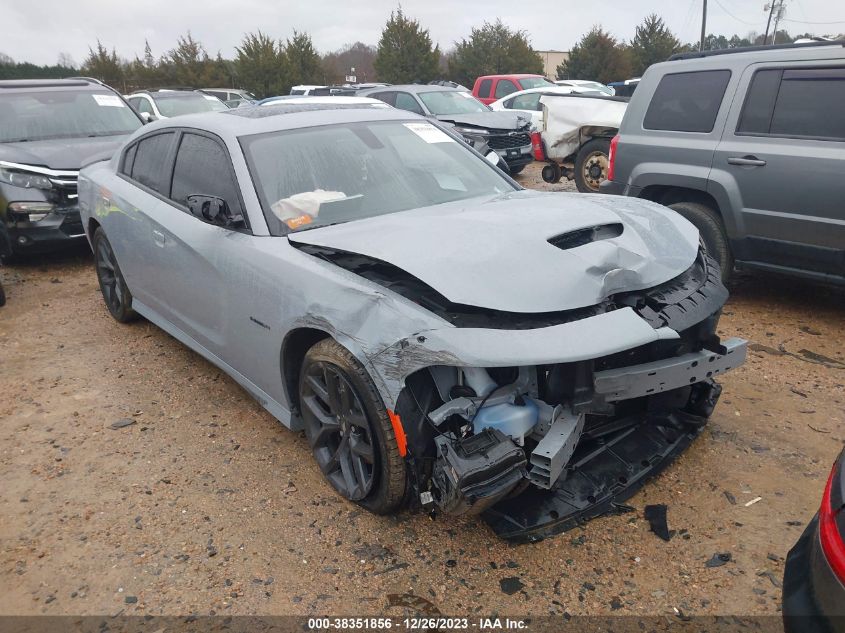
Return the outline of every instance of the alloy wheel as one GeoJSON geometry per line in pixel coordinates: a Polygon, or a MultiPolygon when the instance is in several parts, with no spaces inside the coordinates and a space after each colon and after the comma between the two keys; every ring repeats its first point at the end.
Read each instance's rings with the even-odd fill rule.
{"type": "Polygon", "coordinates": [[[120,312],[125,294],[122,276],[118,268],[114,254],[107,240],[101,239],[97,241],[96,256],[96,265],[105,303],[113,314],[120,312]]]}
{"type": "Polygon", "coordinates": [[[338,492],[350,500],[359,501],[365,498],[373,488],[376,477],[376,453],[373,436],[362,400],[351,382],[337,366],[324,362],[317,362],[307,368],[303,378],[300,399],[308,439],[317,462],[324,475],[338,492]]]}

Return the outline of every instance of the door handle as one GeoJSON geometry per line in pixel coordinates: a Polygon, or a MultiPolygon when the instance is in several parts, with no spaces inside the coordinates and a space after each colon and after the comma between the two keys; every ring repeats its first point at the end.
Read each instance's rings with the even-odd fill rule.
{"type": "Polygon", "coordinates": [[[755,156],[749,155],[748,156],[738,157],[729,157],[727,160],[728,164],[742,166],[750,166],[759,167],[764,166],[768,163],[764,160],[759,159],[755,156]]]}
{"type": "Polygon", "coordinates": [[[157,230],[153,230],[152,232],[155,243],[159,246],[163,247],[165,244],[165,235],[161,232],[157,230]]]}

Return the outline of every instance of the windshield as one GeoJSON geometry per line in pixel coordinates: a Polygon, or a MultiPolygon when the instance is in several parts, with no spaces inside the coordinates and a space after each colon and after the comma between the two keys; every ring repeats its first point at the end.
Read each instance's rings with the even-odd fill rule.
{"type": "Polygon", "coordinates": [[[447,115],[476,113],[489,111],[489,108],[477,100],[472,94],[468,92],[452,90],[453,91],[431,92],[421,92],[418,95],[430,112],[435,115],[447,115]]]}
{"type": "Polygon", "coordinates": [[[519,83],[520,83],[523,89],[537,88],[556,85],[542,77],[525,77],[519,79],[519,83]]]}
{"type": "Polygon", "coordinates": [[[248,136],[240,139],[271,232],[276,235],[416,208],[513,191],[513,187],[495,167],[471,152],[465,144],[453,138],[431,123],[381,121],[331,125],[248,136]]]}
{"type": "Polygon", "coordinates": [[[43,91],[5,94],[0,97],[0,142],[12,142],[35,141],[51,139],[106,136],[130,134],[143,124],[119,96],[111,92],[104,92],[61,90],[45,90],[43,91]]]}
{"type": "Polygon", "coordinates": [[[224,111],[229,108],[217,98],[209,95],[205,95],[197,93],[185,94],[176,94],[160,93],[153,96],[157,106],[162,115],[166,117],[171,117],[188,114],[215,111],[224,111]]]}

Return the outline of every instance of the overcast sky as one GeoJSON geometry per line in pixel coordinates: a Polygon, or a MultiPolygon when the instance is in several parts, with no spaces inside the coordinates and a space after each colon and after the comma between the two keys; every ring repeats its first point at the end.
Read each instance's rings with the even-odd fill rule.
{"type": "MultiPolygon", "coordinates": [[[[148,40],[156,57],[174,47],[177,37],[189,30],[211,54],[232,57],[243,33],[260,29],[274,37],[287,38],[294,28],[309,33],[320,52],[327,52],[357,40],[375,44],[391,10],[397,6],[397,0],[312,0],[308,2],[254,0],[40,0],[31,1],[3,0],[0,51],[16,60],[52,65],[63,51],[80,64],[97,39],[126,59],[143,54],[144,40],[148,40]]],[[[600,2],[549,2],[506,0],[403,0],[403,11],[418,19],[445,51],[457,40],[468,35],[470,28],[499,17],[510,27],[527,30],[536,49],[568,50],[593,25],[599,23],[619,38],[631,39],[636,25],[651,11],[658,11],[669,26],[685,43],[699,38],[702,0],[604,0],[600,2]]],[[[766,30],[765,0],[709,0],[708,32],[727,35],[766,30]]],[[[845,3],[840,0],[785,0],[787,19],[804,22],[785,21],[784,27],[791,32],[845,32],[845,3]],[[805,23],[842,21],[838,24],[814,25],[805,23]]]]}

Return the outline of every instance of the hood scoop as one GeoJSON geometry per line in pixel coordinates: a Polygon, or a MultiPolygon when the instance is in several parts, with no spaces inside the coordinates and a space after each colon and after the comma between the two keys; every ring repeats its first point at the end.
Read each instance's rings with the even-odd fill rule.
{"type": "Polygon", "coordinates": [[[561,234],[546,240],[552,245],[563,250],[568,250],[594,242],[615,238],[622,235],[624,228],[623,224],[619,223],[607,224],[583,228],[561,234]]]}

